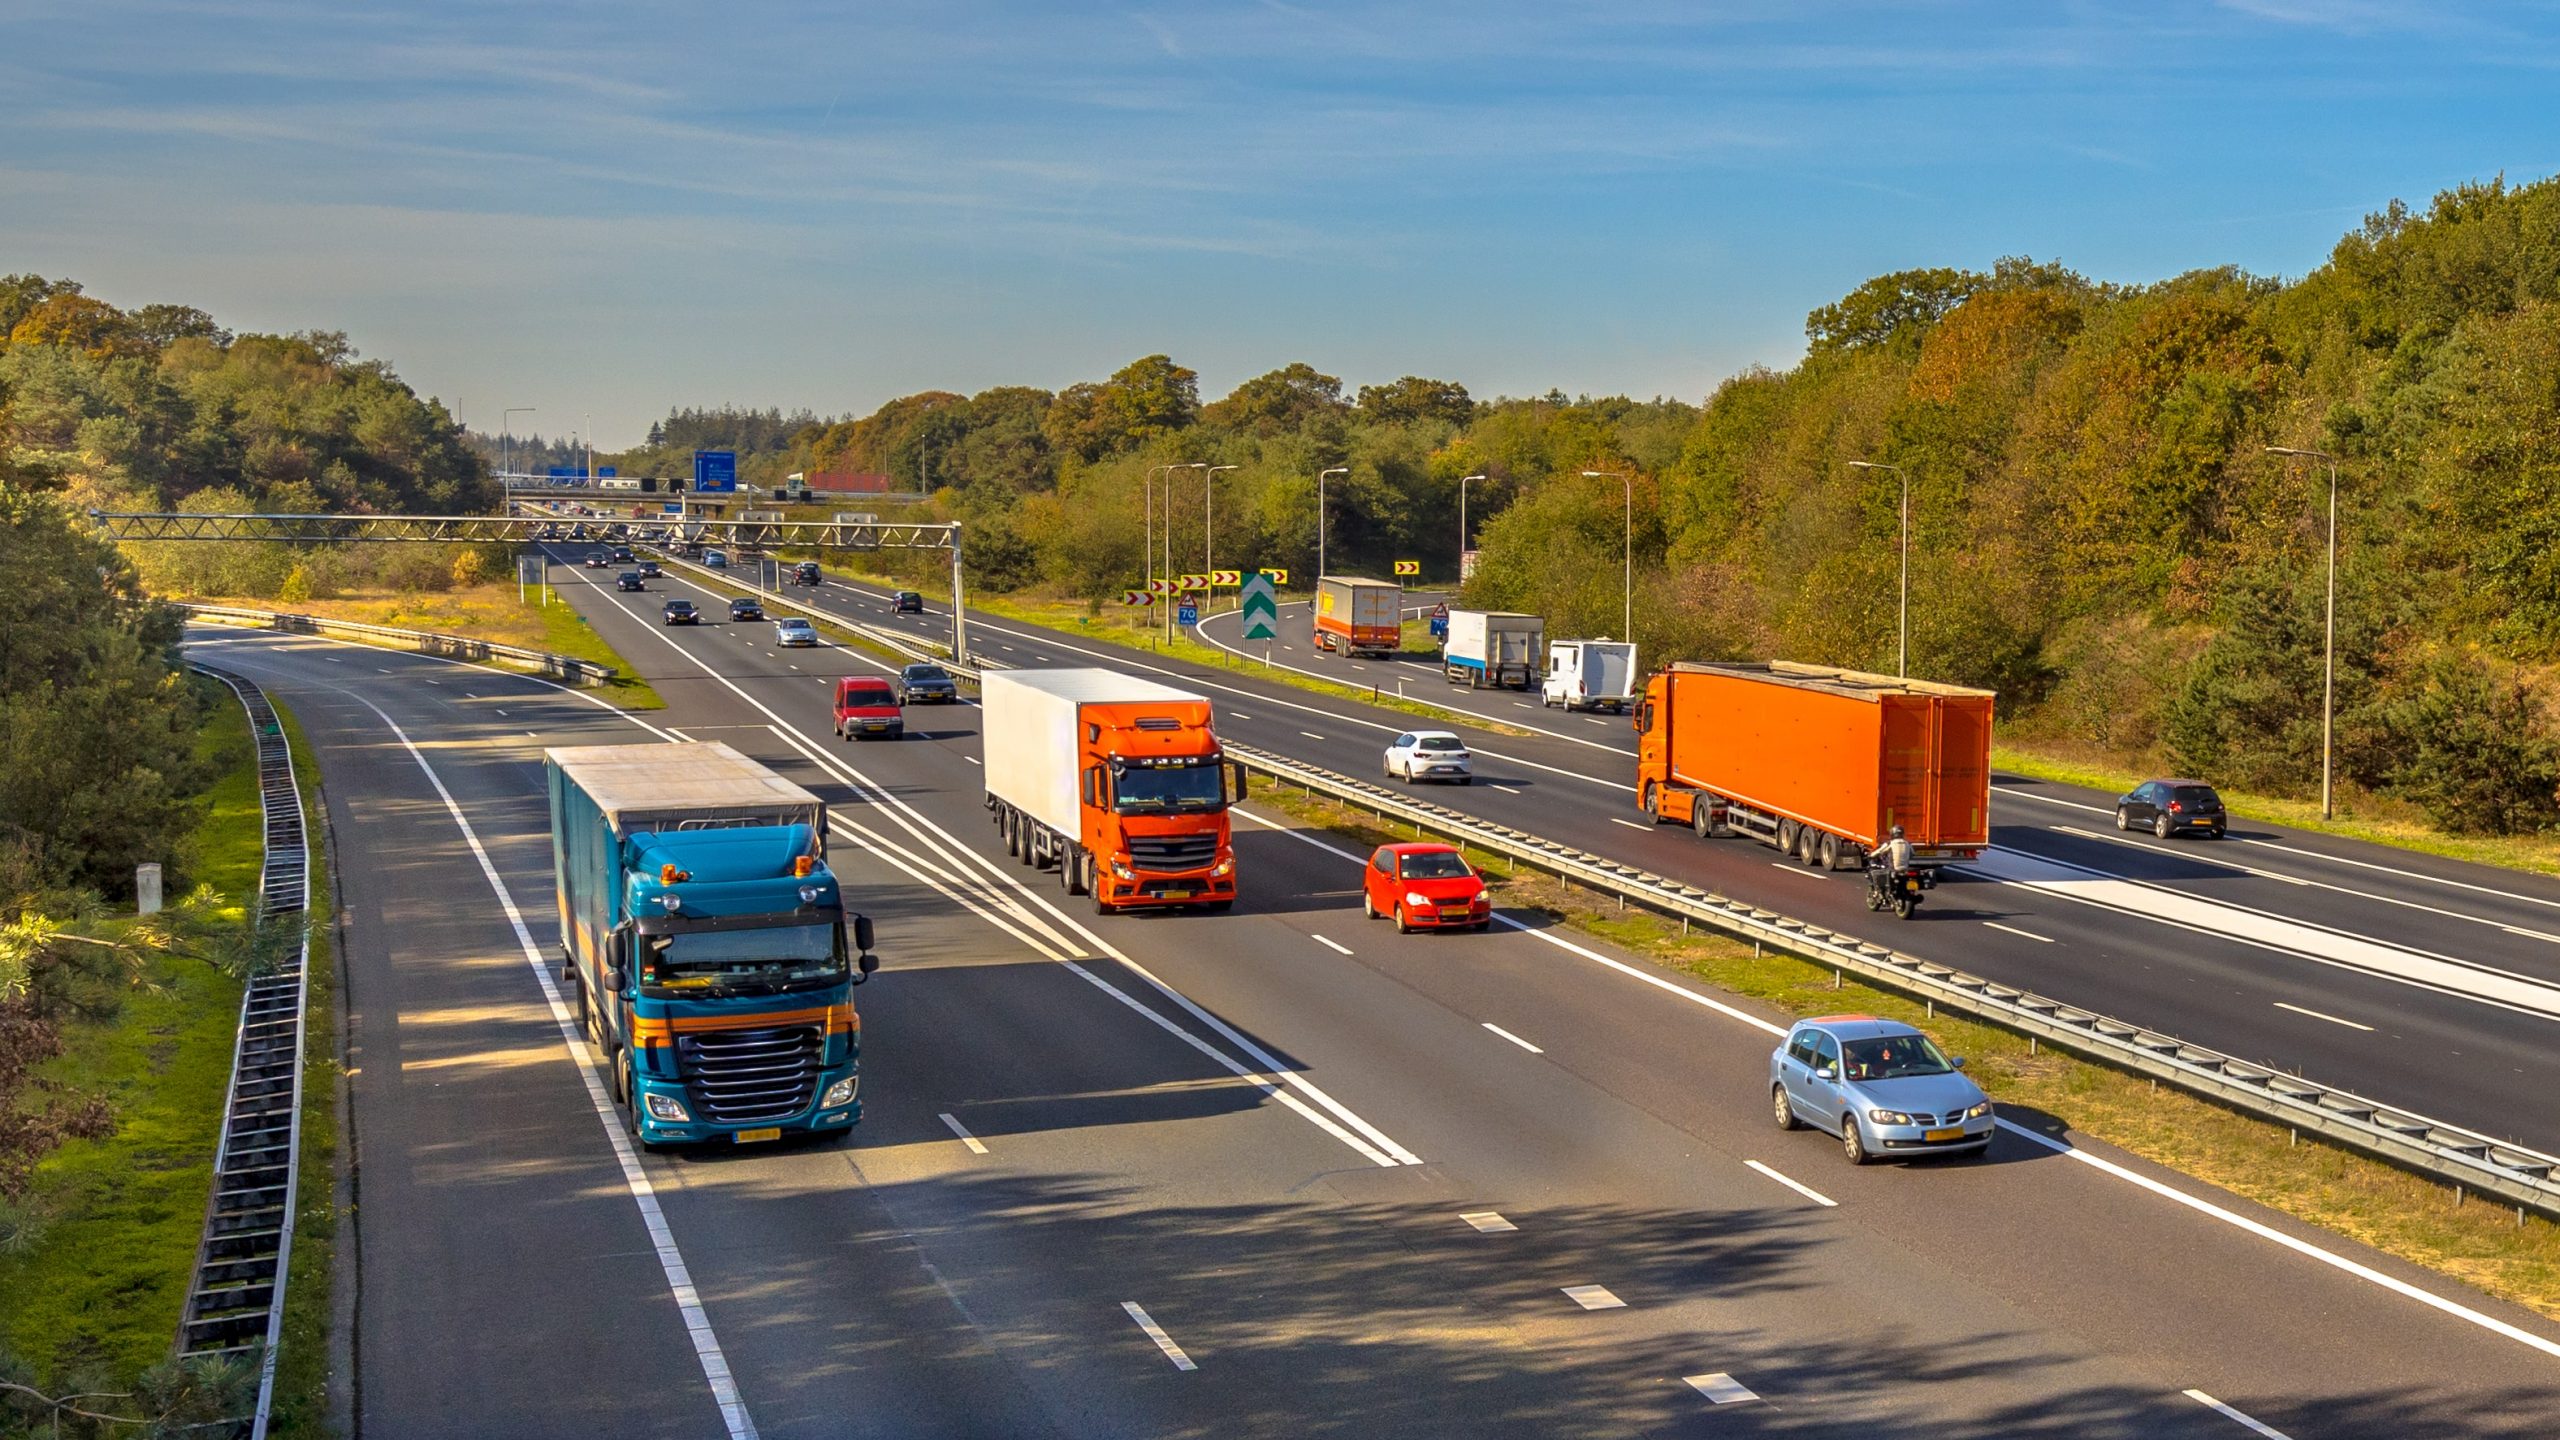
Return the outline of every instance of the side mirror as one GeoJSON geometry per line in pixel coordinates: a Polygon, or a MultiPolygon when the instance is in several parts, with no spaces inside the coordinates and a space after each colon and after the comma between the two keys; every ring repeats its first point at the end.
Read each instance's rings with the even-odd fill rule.
{"type": "Polygon", "coordinates": [[[1239,802],[1245,799],[1248,793],[1248,772],[1242,762],[1234,762],[1232,766],[1234,787],[1234,799],[1239,802]]]}
{"type": "Polygon", "coordinates": [[[868,915],[857,915],[854,920],[854,940],[857,951],[866,953],[873,950],[875,937],[873,923],[868,915]]]}
{"type": "Polygon", "coordinates": [[[1966,1058],[1959,1056],[1952,1059],[1951,1064],[1954,1069],[1961,1070],[1965,1068],[1967,1064],[1966,1058]]]}
{"type": "Polygon", "coordinates": [[[624,969],[618,965],[604,969],[603,976],[605,989],[610,993],[619,995],[627,990],[627,978],[624,969]]]}
{"type": "Polygon", "coordinates": [[[1837,1079],[1838,1071],[1835,1066],[1823,1065],[1817,1067],[1814,1072],[1816,1078],[1826,1080],[1837,1079]]]}

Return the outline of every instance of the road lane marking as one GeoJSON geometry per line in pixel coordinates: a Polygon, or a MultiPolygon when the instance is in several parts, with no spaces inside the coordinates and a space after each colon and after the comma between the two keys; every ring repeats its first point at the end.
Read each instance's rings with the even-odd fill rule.
{"type": "Polygon", "coordinates": [[[2021,929],[1996,922],[1986,921],[1982,924],[1994,929],[2042,943],[2054,943],[2051,937],[2046,937],[2021,929]]]}
{"type": "Polygon", "coordinates": [[[1148,1314],[1136,1301],[1123,1301],[1123,1308],[1179,1371],[1195,1371],[1198,1367],[1182,1349],[1148,1314]]]}
{"type": "Polygon", "coordinates": [[[983,1156],[990,1153],[987,1146],[967,1130],[955,1116],[949,1113],[941,1113],[938,1117],[972,1153],[983,1156]]]}
{"type": "Polygon", "coordinates": [[[1544,1054],[1542,1049],[1517,1035],[1491,1022],[1482,1022],[1483,1028],[1519,1047],[1533,1054],[1544,1054]]]}
{"type": "Polygon", "coordinates": [[[1348,948],[1321,934],[1312,934],[1311,938],[1342,955],[1349,956],[1354,953],[1348,948]]]}
{"type": "Polygon", "coordinates": [[[2235,1422],[2267,1440],[2290,1440],[2283,1433],[2226,1404],[2198,1389],[2188,1389],[2181,1392],[2187,1397],[2235,1422]]]}
{"type": "Polygon", "coordinates": [[[1459,1218],[1481,1233],[1503,1233],[1516,1231],[1517,1226],[1499,1213],[1492,1211],[1462,1212],[1459,1218]]]}
{"type": "Polygon", "coordinates": [[[1563,1287],[1562,1292],[1586,1311],[1592,1311],[1625,1307],[1626,1303],[1604,1286],[1596,1284],[1563,1287]]]}
{"type": "Polygon", "coordinates": [[[1805,878],[1822,879],[1821,873],[1795,863],[1783,861],[1779,862],[1768,862],[1771,866],[1784,872],[1805,878]]]}
{"type": "Polygon", "coordinates": [[[1745,1160],[1747,1167],[1785,1186],[1821,1206],[1835,1208],[1838,1202],[1785,1175],[1771,1167],[1756,1160],[1745,1160]]]}
{"type": "Polygon", "coordinates": [[[1656,827],[1627,820],[1620,817],[1612,816],[1608,818],[1610,822],[1629,828],[1649,832],[1656,827]]]}
{"type": "Polygon", "coordinates": [[[1230,710],[1228,713],[1230,717],[1238,720],[1251,721],[1253,717],[1240,711],[1234,710],[1230,710]]]}
{"type": "Polygon", "coordinates": [[[963,756],[964,760],[974,765],[983,765],[978,757],[970,756],[963,756]]]}
{"type": "Polygon", "coordinates": [[[1586,722],[1593,725],[1606,726],[1614,722],[1609,720],[1596,717],[1585,717],[1586,722]]]}
{"type": "Polygon", "coordinates": [[[1761,1398],[1727,1374],[1720,1372],[1683,1377],[1684,1382],[1696,1390],[1712,1404],[1723,1405],[1757,1400],[1761,1398]]]}
{"type": "Polygon", "coordinates": [[[1514,787],[1488,782],[1491,788],[1506,794],[1517,796],[1524,793],[1514,787]]]}
{"type": "Polygon", "coordinates": [[[1319,741],[1323,741],[1327,738],[1320,734],[1301,730],[1299,733],[1306,738],[1319,741]]]}
{"type": "Polygon", "coordinates": [[[2306,1016],[2360,1031],[2372,1032],[2375,1027],[2344,1019],[2333,1015],[2284,1002],[2273,1002],[2275,1007],[2306,1016]]]}

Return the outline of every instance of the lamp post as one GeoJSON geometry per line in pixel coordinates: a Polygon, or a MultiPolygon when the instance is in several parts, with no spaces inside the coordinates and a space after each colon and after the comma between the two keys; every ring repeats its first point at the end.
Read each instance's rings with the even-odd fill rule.
{"type": "Polygon", "coordinates": [[[1461,477],[1461,482],[1458,570],[1460,582],[1462,586],[1467,578],[1465,557],[1468,552],[1467,489],[1470,482],[1487,479],[1488,475],[1481,473],[1461,477]]]}
{"type": "Polygon", "coordinates": [[[1631,639],[1633,635],[1632,624],[1632,472],[1583,471],[1584,478],[1621,478],[1625,486],[1625,539],[1623,592],[1622,639],[1631,639]]]}
{"type": "MultiPolygon", "coordinates": [[[[1156,475],[1175,467],[1165,464],[1150,466],[1143,480],[1146,505],[1146,524],[1143,541],[1145,573],[1149,594],[1153,593],[1153,582],[1155,575],[1154,483],[1156,475]]],[[[1170,522],[1169,492],[1166,522],[1170,522]]]]}
{"type": "Polygon", "coordinates": [[[538,413],[535,407],[510,407],[502,411],[502,488],[504,484],[504,474],[511,472],[511,416],[517,413],[538,413]]]}
{"type": "MultiPolygon", "coordinates": [[[[1175,575],[1172,558],[1172,513],[1171,509],[1172,487],[1170,471],[1174,469],[1211,469],[1209,462],[1186,462],[1168,465],[1165,483],[1164,572],[1167,579],[1172,582],[1175,575]]],[[[1177,588],[1168,596],[1170,603],[1165,607],[1162,619],[1162,634],[1169,645],[1172,635],[1174,612],[1184,592],[1177,588]]]]}
{"type": "Polygon", "coordinates": [[[1319,479],[1318,530],[1318,554],[1317,577],[1321,578],[1325,572],[1327,508],[1325,498],[1325,481],[1331,475],[1342,474],[1347,476],[1350,472],[1349,467],[1332,467],[1320,471],[1319,479]]]}
{"type": "Polygon", "coordinates": [[[1895,474],[1900,482],[1899,525],[1900,536],[1899,543],[1900,562],[1897,677],[1907,678],[1908,644],[1908,581],[1909,487],[1907,475],[1900,467],[1884,463],[1853,460],[1847,463],[1853,468],[1888,471],[1895,474]]]}
{"type": "Polygon", "coordinates": [[[2321,802],[2322,818],[2333,818],[2332,783],[2337,535],[2337,458],[2332,454],[2314,449],[2268,446],[2266,453],[2327,463],[2329,480],[2326,550],[2326,585],[2324,634],[2321,802]]]}
{"type": "MultiPolygon", "coordinates": [[[[1204,465],[1204,572],[1214,572],[1214,539],[1213,520],[1214,478],[1217,473],[1236,470],[1240,465],[1204,465]]],[[[1214,595],[1214,584],[1210,592],[1214,595]]]]}

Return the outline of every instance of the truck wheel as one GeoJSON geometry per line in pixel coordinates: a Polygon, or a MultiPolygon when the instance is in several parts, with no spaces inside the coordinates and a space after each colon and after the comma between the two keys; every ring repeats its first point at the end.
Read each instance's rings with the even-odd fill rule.
{"type": "Polygon", "coordinates": [[[1782,854],[1792,854],[1795,850],[1799,839],[1800,828],[1795,821],[1782,819],[1778,823],[1776,838],[1778,848],[1782,854]]]}
{"type": "Polygon", "coordinates": [[[1000,812],[998,822],[1006,853],[1009,857],[1019,854],[1020,837],[1016,825],[1014,813],[1009,810],[1000,812]]]}
{"type": "Polygon", "coordinates": [[[1081,850],[1074,846],[1069,846],[1060,858],[1058,869],[1063,893],[1073,896],[1085,893],[1086,887],[1083,877],[1083,858],[1081,850]]]}
{"type": "Polygon", "coordinates": [[[1817,847],[1816,860],[1819,868],[1827,872],[1837,870],[1840,857],[1840,842],[1836,836],[1827,833],[1821,836],[1817,847]]]}
{"type": "Polygon", "coordinates": [[[1692,828],[1699,839],[1710,839],[1714,837],[1715,824],[1712,805],[1702,796],[1693,799],[1692,828]]]}
{"type": "Polygon", "coordinates": [[[1640,810],[1655,823],[1660,823],[1660,801],[1659,788],[1656,782],[1648,780],[1643,784],[1640,794],[1640,810]]]}

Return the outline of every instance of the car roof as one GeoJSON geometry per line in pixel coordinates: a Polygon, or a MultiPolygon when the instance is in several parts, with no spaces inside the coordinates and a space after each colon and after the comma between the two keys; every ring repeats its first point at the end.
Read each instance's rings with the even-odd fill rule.
{"type": "Polygon", "coordinates": [[[1454,732],[1437,729],[1419,729],[1407,732],[1415,739],[1434,738],[1442,738],[1455,739],[1459,738],[1454,732]]]}
{"type": "Polygon", "coordinates": [[[1817,1026],[1842,1039],[1917,1036],[1924,1033],[1915,1027],[1901,1022],[1863,1014],[1844,1014],[1828,1016],[1812,1017],[1798,1022],[1798,1026],[1817,1026]]]}
{"type": "Polygon", "coordinates": [[[809,627],[812,623],[803,617],[787,616],[776,622],[780,626],[785,628],[800,627],[809,627]]]}
{"type": "Polygon", "coordinates": [[[2162,784],[2172,786],[2189,786],[2207,788],[2211,788],[2211,782],[2191,778],[2165,777],[2149,783],[2162,784]]]}
{"type": "Polygon", "coordinates": [[[1455,846],[1437,842],[1401,842],[1384,845],[1379,849],[1402,856],[1437,853],[1460,853],[1455,846]]]}

